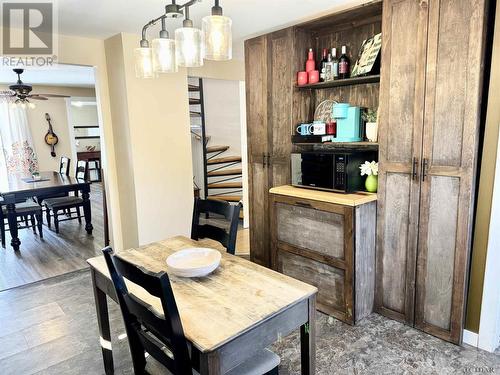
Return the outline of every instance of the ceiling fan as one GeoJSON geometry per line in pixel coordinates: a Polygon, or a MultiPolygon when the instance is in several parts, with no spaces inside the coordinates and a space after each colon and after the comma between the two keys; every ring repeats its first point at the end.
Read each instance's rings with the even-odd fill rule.
{"type": "Polygon", "coordinates": [[[9,90],[1,92],[0,96],[5,98],[12,99],[12,104],[17,105],[24,107],[34,108],[35,107],[34,103],[30,103],[30,99],[37,100],[48,100],[49,97],[60,98],[66,98],[70,97],[66,95],[50,94],[32,94],[31,92],[33,89],[32,85],[23,83],[21,79],[21,75],[24,71],[24,69],[12,69],[17,74],[18,78],[17,82],[9,86],[9,90]]]}

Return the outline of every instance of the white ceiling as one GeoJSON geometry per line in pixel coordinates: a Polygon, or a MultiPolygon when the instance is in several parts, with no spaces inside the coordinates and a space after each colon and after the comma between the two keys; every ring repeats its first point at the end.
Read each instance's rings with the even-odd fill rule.
{"type": "MultiPolygon", "coordinates": [[[[164,12],[164,8],[171,0],[66,0],[58,2],[59,12],[59,34],[73,35],[102,38],[107,38],[120,32],[140,34],[143,25],[164,12]]],[[[369,0],[221,0],[220,4],[224,10],[224,14],[232,18],[233,22],[234,57],[243,58],[243,40],[302,21],[367,2],[369,0]]],[[[190,8],[190,13],[196,27],[201,27],[201,18],[209,14],[214,0],[203,0],[190,8]]],[[[170,32],[181,25],[181,20],[169,20],[168,27],[170,32]]],[[[184,4],[188,0],[178,0],[177,4],[184,4]]]]}
{"type": "MultiPolygon", "coordinates": [[[[27,68],[21,77],[22,81],[29,84],[36,85],[63,86],[70,87],[94,87],[94,69],[90,67],[71,65],[57,65],[49,69],[43,68],[27,68]]],[[[12,84],[16,82],[17,76],[11,69],[1,68],[0,71],[0,84],[12,84]]]]}

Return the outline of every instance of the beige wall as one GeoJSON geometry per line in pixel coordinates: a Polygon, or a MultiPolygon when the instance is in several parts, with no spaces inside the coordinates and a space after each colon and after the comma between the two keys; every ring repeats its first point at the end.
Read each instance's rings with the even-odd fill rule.
{"type": "Polygon", "coordinates": [[[245,81],[245,62],[241,60],[234,59],[229,61],[218,62],[205,60],[203,66],[198,68],[188,68],[188,76],[198,77],[203,78],[207,78],[229,80],[234,80],[245,81]]]}
{"type": "Polygon", "coordinates": [[[139,79],[135,78],[133,50],[138,46],[139,38],[135,35],[123,33],[106,40],[106,49],[108,60],[108,71],[117,66],[117,71],[109,75],[113,124],[120,123],[124,145],[118,149],[124,152],[133,174],[137,223],[137,237],[139,245],[175,235],[188,235],[190,231],[193,197],[193,192],[186,70],[181,68],[178,74],[167,74],[155,79],[139,79]]]}
{"type": "Polygon", "coordinates": [[[495,176],[495,168],[500,121],[500,82],[500,53],[500,5],[496,11],[496,19],[493,51],[488,103],[488,107],[481,164],[479,189],[477,197],[477,206],[474,237],[471,264],[471,269],[466,318],[466,329],[477,332],[479,328],[483,287],[490,221],[493,187],[495,176]]]}
{"type": "MultiPolygon", "coordinates": [[[[28,121],[32,136],[35,150],[39,163],[39,167],[41,171],[50,171],[59,169],[59,161],[61,156],[72,157],[71,142],[68,123],[68,117],[66,99],[62,98],[51,98],[46,101],[33,101],[37,107],[33,109],[27,109],[28,121]],[[56,157],[52,157],[50,153],[51,149],[45,142],[45,136],[48,130],[48,124],[45,118],[45,113],[49,113],[54,131],[58,137],[59,141],[55,148],[56,157]]],[[[36,93],[58,94],[71,96],[90,97],[95,96],[95,89],[85,88],[61,87],[44,86],[38,85],[35,88],[36,93]]],[[[76,161],[72,161],[72,171],[76,161]]],[[[0,90],[6,89],[0,85],[0,90]]]]}

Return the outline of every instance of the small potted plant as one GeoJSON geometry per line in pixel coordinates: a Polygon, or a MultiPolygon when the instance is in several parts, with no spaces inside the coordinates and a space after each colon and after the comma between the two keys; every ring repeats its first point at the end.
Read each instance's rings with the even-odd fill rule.
{"type": "Polygon", "coordinates": [[[365,130],[367,139],[371,142],[377,142],[378,134],[378,126],[377,119],[378,115],[376,109],[367,109],[367,110],[363,112],[362,117],[365,122],[365,130]]]}
{"type": "Polygon", "coordinates": [[[375,193],[377,192],[378,184],[378,162],[372,161],[373,162],[365,161],[360,167],[361,172],[361,176],[367,176],[365,183],[365,187],[368,192],[375,193]]]}

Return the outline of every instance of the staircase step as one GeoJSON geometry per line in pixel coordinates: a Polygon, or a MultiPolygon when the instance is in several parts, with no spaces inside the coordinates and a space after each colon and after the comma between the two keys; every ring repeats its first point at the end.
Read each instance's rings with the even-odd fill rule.
{"type": "Polygon", "coordinates": [[[215,200],[220,200],[230,202],[240,202],[238,201],[242,200],[242,196],[236,195],[221,195],[219,196],[208,196],[208,199],[215,200]]]}
{"type": "Polygon", "coordinates": [[[207,176],[222,176],[237,175],[241,175],[242,173],[242,169],[240,168],[237,168],[233,169],[223,169],[215,171],[209,172],[208,171],[207,176]]]}
{"type": "Polygon", "coordinates": [[[222,145],[219,145],[215,146],[211,146],[207,147],[207,153],[222,152],[223,152],[229,149],[231,147],[229,146],[222,145]]]}
{"type": "Polygon", "coordinates": [[[207,164],[209,165],[220,164],[236,162],[241,162],[241,156],[227,156],[229,157],[215,158],[207,160],[207,164]]]}
{"type": "Polygon", "coordinates": [[[208,188],[211,189],[219,189],[238,188],[242,188],[242,182],[229,182],[227,183],[214,183],[208,184],[208,188]]]}
{"type": "Polygon", "coordinates": [[[192,92],[196,92],[200,90],[199,86],[190,84],[188,86],[188,91],[192,92]]]}
{"type": "Polygon", "coordinates": [[[201,117],[201,113],[200,112],[190,111],[190,117],[201,117]]]}
{"type": "Polygon", "coordinates": [[[201,100],[197,98],[189,98],[189,104],[192,105],[197,105],[201,104],[201,100]]]}

